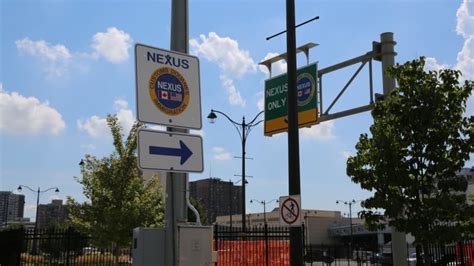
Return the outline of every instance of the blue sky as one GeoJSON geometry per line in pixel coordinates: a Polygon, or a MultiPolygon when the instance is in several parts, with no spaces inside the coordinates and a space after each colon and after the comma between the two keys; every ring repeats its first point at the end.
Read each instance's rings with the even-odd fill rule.
{"type": "MultiPolygon", "coordinates": [[[[72,177],[79,175],[78,163],[85,153],[102,157],[112,152],[112,144],[104,119],[108,113],[117,113],[124,128],[129,128],[135,118],[135,80],[133,46],[137,42],[169,50],[171,1],[59,1],[17,1],[3,0],[0,5],[1,49],[0,82],[0,190],[14,191],[20,184],[43,189],[58,185],[61,191],[57,196],[50,192],[40,195],[43,204],[55,197],[65,198],[67,194],[82,200],[81,187],[72,177]]],[[[466,79],[474,79],[474,1],[438,1],[392,0],[336,1],[323,0],[319,1],[296,1],[296,23],[318,16],[319,20],[297,29],[297,47],[311,41],[321,45],[311,51],[310,60],[323,68],[365,53],[371,49],[372,41],[378,41],[381,32],[393,32],[396,40],[397,62],[402,63],[420,56],[428,57],[428,69],[450,67],[462,70],[466,79]]],[[[256,64],[268,56],[285,52],[286,40],[283,35],[266,42],[264,38],[285,29],[285,1],[210,1],[190,0],[190,52],[200,58],[202,113],[204,120],[211,107],[225,112],[239,122],[244,114],[248,120],[261,110],[264,81],[269,75],[256,64]]],[[[371,192],[363,191],[345,175],[346,157],[355,152],[354,147],[360,134],[368,131],[371,121],[369,112],[320,124],[300,132],[302,208],[348,211],[345,206],[337,206],[335,200],[365,199],[371,192]]],[[[247,189],[247,199],[269,200],[288,194],[287,147],[286,133],[266,138],[260,125],[251,132],[247,145],[247,155],[254,160],[247,160],[247,175],[251,175],[247,189]]],[[[240,172],[240,144],[237,133],[228,121],[221,118],[211,125],[206,120],[200,133],[204,140],[205,171],[201,174],[190,174],[190,181],[211,176],[236,181],[240,172]]],[[[334,111],[368,104],[368,73],[365,68],[336,106],[334,111]]],[[[326,107],[356,69],[351,68],[327,75],[324,79],[326,107]]],[[[26,217],[34,217],[35,194],[26,190],[26,217]]],[[[381,66],[374,62],[374,88],[381,93],[381,66]]],[[[262,205],[247,204],[247,212],[262,211],[262,205]]],[[[277,74],[285,71],[284,62],[273,66],[277,74]]],[[[473,115],[474,103],[470,99],[467,114],[473,115]]],[[[299,55],[298,66],[303,66],[307,60],[299,55]]],[[[473,166],[472,159],[466,166],[473,166]]]]}

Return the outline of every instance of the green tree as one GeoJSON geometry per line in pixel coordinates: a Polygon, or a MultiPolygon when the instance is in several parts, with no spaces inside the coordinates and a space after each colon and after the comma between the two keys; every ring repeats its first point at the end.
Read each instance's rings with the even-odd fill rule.
{"type": "Polygon", "coordinates": [[[83,186],[83,194],[87,199],[84,203],[79,203],[71,197],[67,198],[70,211],[69,219],[72,225],[81,231],[90,234],[95,240],[94,244],[100,247],[113,246],[117,265],[119,248],[129,246],[132,236],[132,229],[139,226],[148,227],[162,226],[163,220],[163,201],[159,184],[156,177],[146,183],[137,164],[137,137],[138,129],[143,125],[138,122],[134,124],[125,142],[121,133],[122,129],[116,116],[108,115],[107,123],[111,130],[115,151],[110,155],[100,159],[88,154],[81,163],[81,177],[74,177],[83,186]]]}
{"type": "Polygon", "coordinates": [[[362,133],[356,146],[357,154],[349,158],[347,164],[347,175],[364,189],[374,192],[373,196],[363,201],[362,206],[367,209],[360,213],[370,227],[375,228],[388,224],[401,231],[411,233],[424,248],[425,260],[428,261],[428,243],[445,243],[459,240],[464,233],[472,232],[474,209],[466,203],[467,179],[455,175],[462,168],[474,150],[474,117],[463,117],[466,107],[466,102],[473,89],[474,81],[465,81],[461,84],[459,80],[461,75],[459,71],[447,69],[424,72],[425,59],[421,58],[389,69],[388,73],[397,80],[398,86],[385,100],[376,103],[372,112],[373,124],[370,128],[371,136],[362,133]],[[377,215],[377,210],[384,210],[384,215],[377,215]]]}

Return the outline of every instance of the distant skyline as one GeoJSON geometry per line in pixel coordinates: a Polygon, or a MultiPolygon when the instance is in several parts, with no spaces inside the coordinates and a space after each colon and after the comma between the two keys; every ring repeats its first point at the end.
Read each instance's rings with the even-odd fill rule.
{"type": "MultiPolygon", "coordinates": [[[[60,193],[49,192],[41,195],[40,204],[46,204],[55,198],[65,199],[68,195],[83,201],[82,188],[73,178],[81,176],[78,164],[86,153],[101,157],[109,154],[113,149],[111,137],[105,122],[106,114],[117,114],[124,129],[128,131],[136,118],[135,77],[133,48],[136,42],[169,50],[171,1],[157,0],[119,1],[5,0],[0,3],[1,56],[0,75],[0,191],[15,191],[19,184],[42,189],[59,186],[60,193]]],[[[189,0],[189,51],[200,58],[200,70],[203,129],[194,133],[201,134],[204,142],[204,173],[190,175],[190,180],[215,177],[236,182],[240,179],[240,159],[233,157],[241,155],[239,136],[230,123],[221,117],[212,125],[206,119],[210,109],[218,109],[239,122],[244,115],[248,120],[263,109],[263,87],[269,73],[258,62],[286,51],[286,39],[284,34],[267,42],[265,38],[285,29],[285,0],[221,1],[189,0]]],[[[310,52],[310,63],[317,62],[320,69],[363,54],[372,49],[372,41],[378,41],[382,32],[393,32],[396,42],[396,62],[401,63],[423,56],[427,57],[427,69],[454,68],[462,70],[464,79],[474,80],[474,1],[412,0],[364,0],[304,1],[296,1],[296,24],[317,16],[321,18],[297,29],[297,47],[309,42],[319,43],[310,52]]],[[[327,122],[300,130],[300,144],[302,205],[304,209],[337,210],[348,213],[346,206],[336,205],[336,200],[366,199],[371,192],[362,190],[345,175],[346,159],[354,153],[359,134],[368,132],[372,121],[370,112],[360,114],[327,122]]],[[[248,178],[247,199],[269,200],[288,194],[287,133],[263,137],[263,128],[260,124],[250,134],[247,145],[247,171],[248,178]]],[[[366,66],[334,107],[335,111],[368,104],[368,71],[366,66]]],[[[356,70],[357,65],[328,75],[324,79],[324,106],[328,105],[356,70]]],[[[36,194],[25,190],[25,217],[35,218],[36,194]]],[[[381,67],[379,62],[373,62],[375,92],[381,93],[381,67]]],[[[273,65],[274,75],[286,72],[286,63],[280,62],[273,65]]],[[[263,212],[262,205],[247,203],[247,212],[263,212]]],[[[474,100],[471,96],[465,115],[474,115],[474,100]]],[[[299,68],[306,64],[306,58],[301,53],[297,59],[299,68]]],[[[465,167],[474,166],[472,157],[465,167]]],[[[353,213],[361,209],[356,205],[353,213]]]]}

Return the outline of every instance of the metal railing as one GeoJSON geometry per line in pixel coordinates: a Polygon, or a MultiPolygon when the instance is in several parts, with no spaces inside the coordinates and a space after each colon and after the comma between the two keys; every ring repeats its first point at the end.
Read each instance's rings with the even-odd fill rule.
{"type": "Polygon", "coordinates": [[[92,245],[93,239],[92,237],[82,234],[71,228],[66,229],[57,229],[53,230],[43,229],[36,230],[32,229],[24,229],[4,231],[0,231],[0,239],[8,239],[1,246],[5,245],[9,252],[7,258],[5,258],[5,265],[33,265],[37,266],[48,265],[74,265],[89,266],[87,265],[102,266],[114,265],[117,258],[120,266],[131,265],[131,248],[117,249],[117,256],[114,256],[113,247],[104,247],[100,248],[92,245]]]}

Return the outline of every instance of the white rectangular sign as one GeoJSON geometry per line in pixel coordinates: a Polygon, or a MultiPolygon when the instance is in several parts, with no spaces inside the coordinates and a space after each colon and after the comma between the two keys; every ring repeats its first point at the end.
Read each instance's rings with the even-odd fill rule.
{"type": "Polygon", "coordinates": [[[298,227],[302,225],[301,218],[301,199],[300,195],[293,195],[289,196],[284,196],[279,198],[280,224],[283,226],[298,227]]]}
{"type": "Polygon", "coordinates": [[[202,125],[201,118],[200,80],[199,61],[197,57],[185,54],[152,47],[141,44],[135,44],[136,83],[137,97],[137,119],[142,122],[162,125],[174,127],[179,127],[195,129],[201,129],[202,125]]]}
{"type": "Polygon", "coordinates": [[[146,129],[140,129],[138,133],[138,157],[139,167],[143,169],[163,170],[171,172],[203,172],[203,159],[202,138],[198,135],[193,135],[170,132],[157,131],[146,129]]]}

